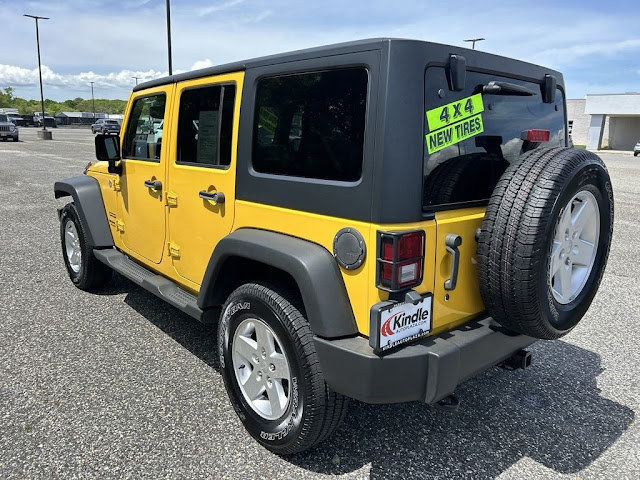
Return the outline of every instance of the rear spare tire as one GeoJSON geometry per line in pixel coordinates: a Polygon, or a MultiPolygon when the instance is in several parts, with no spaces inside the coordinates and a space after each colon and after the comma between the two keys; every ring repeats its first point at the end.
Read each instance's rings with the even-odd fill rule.
{"type": "Polygon", "coordinates": [[[613,224],[613,194],[609,175],[601,159],[591,152],[569,148],[539,149],[524,154],[519,161],[509,166],[500,179],[489,202],[479,237],[478,250],[478,270],[481,295],[488,313],[503,326],[511,330],[541,339],[556,339],[568,333],[581,319],[590,305],[599,286],[609,253],[613,224]]]}

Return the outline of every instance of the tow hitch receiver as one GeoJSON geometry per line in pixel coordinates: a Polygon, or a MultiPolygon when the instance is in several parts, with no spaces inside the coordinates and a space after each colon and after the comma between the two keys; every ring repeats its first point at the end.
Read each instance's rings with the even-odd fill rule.
{"type": "Polygon", "coordinates": [[[522,349],[516,352],[510,357],[500,364],[498,365],[501,367],[508,370],[524,369],[528,368],[531,364],[532,358],[531,352],[522,349]]]}

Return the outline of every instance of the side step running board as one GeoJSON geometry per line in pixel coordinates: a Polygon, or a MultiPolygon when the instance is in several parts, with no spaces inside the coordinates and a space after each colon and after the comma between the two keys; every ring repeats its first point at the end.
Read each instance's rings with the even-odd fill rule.
{"type": "Polygon", "coordinates": [[[148,291],[165,300],[169,303],[197,320],[202,320],[203,311],[197,305],[197,297],[183,290],[170,280],[149,270],[133,261],[127,256],[115,249],[97,249],[93,251],[96,259],[105,264],[148,291]]]}

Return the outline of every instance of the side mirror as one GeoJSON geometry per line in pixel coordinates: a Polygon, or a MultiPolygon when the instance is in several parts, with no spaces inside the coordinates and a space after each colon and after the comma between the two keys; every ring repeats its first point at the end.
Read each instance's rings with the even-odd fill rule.
{"type": "Polygon", "coordinates": [[[95,143],[96,159],[103,161],[107,161],[109,165],[108,170],[109,173],[115,173],[119,175],[122,173],[122,166],[115,163],[121,159],[120,152],[120,139],[119,135],[98,134],[95,138],[95,143]]]}

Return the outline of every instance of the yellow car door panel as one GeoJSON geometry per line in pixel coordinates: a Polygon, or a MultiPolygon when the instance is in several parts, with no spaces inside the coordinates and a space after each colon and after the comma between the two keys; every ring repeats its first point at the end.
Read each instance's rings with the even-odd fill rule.
{"type": "Polygon", "coordinates": [[[168,153],[162,145],[169,142],[170,135],[163,136],[163,122],[167,120],[174,86],[168,85],[148,90],[137,98],[133,98],[126,116],[127,120],[122,141],[122,174],[120,180],[119,205],[119,229],[125,249],[156,264],[162,260],[165,242],[165,220],[166,214],[163,196],[166,183],[166,160],[168,153]]]}
{"type": "Polygon", "coordinates": [[[244,73],[233,73],[178,83],[173,109],[177,114],[173,120],[173,131],[177,132],[176,140],[171,142],[169,169],[169,187],[167,193],[170,255],[176,272],[181,278],[200,285],[209,258],[217,242],[229,233],[233,226],[234,214],[236,164],[236,152],[240,98],[244,73]]]}

